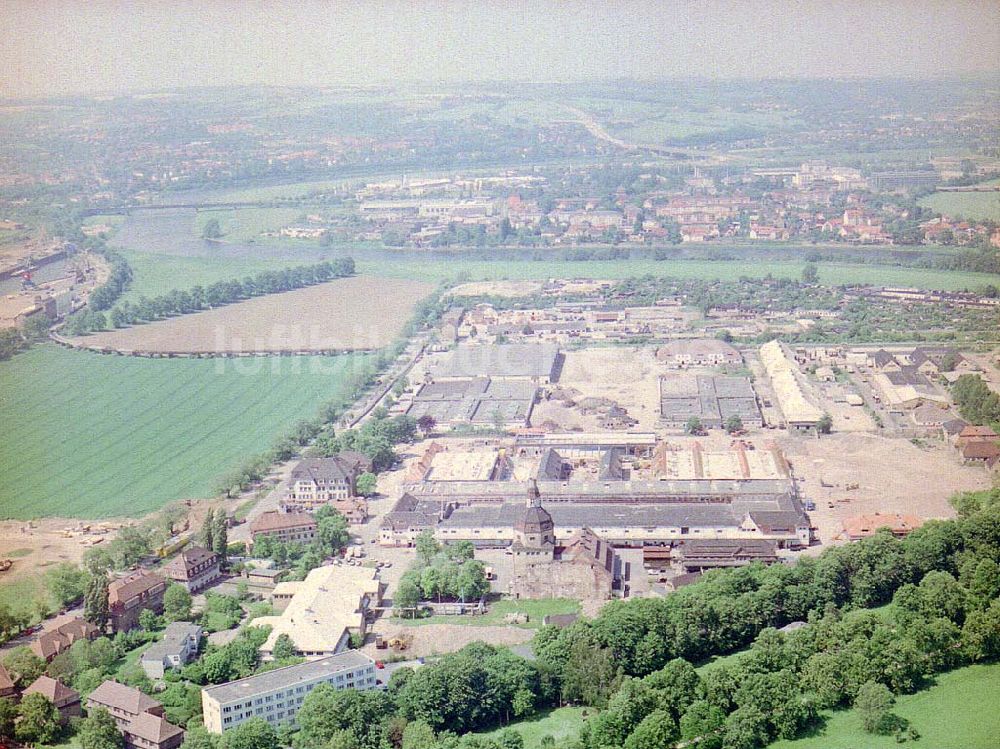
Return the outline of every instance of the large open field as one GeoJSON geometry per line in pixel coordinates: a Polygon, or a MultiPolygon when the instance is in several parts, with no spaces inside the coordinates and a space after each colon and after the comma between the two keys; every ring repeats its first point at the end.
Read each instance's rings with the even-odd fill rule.
{"type": "MultiPolygon", "coordinates": [[[[761,277],[770,273],[776,277],[800,278],[804,262],[750,260],[746,262],[682,260],[558,261],[503,260],[489,261],[457,257],[446,259],[425,258],[414,255],[412,259],[360,260],[355,264],[359,273],[386,278],[401,278],[431,282],[446,280],[542,280],[552,278],[622,278],[649,275],[665,277],[735,280],[742,276],[761,277]]],[[[211,257],[171,255],[131,250],[122,250],[134,272],[133,282],[123,298],[134,302],[141,294],[151,297],[177,289],[182,290],[219,281],[245,277],[259,272],[315,262],[339,253],[322,251],[314,245],[304,246],[296,253],[272,248],[262,249],[257,256],[227,256],[211,257]]],[[[922,287],[945,290],[956,290],[996,283],[996,277],[989,274],[872,265],[819,263],[820,281],[827,284],[860,283],[922,287]]]]}
{"type": "Polygon", "coordinates": [[[258,240],[262,232],[276,231],[300,219],[306,213],[300,208],[249,208],[203,211],[197,213],[192,229],[193,233],[200,236],[208,222],[213,219],[218,220],[223,233],[222,242],[242,242],[258,240]]]}
{"type": "MultiPolygon", "coordinates": [[[[992,749],[997,746],[1000,735],[1000,664],[971,666],[938,676],[935,685],[914,695],[905,695],[898,698],[894,712],[911,723],[922,736],[916,746],[938,749],[992,749]]],[[[793,741],[780,741],[771,745],[770,749],[879,749],[898,746],[893,736],[874,736],[864,733],[859,716],[851,709],[830,714],[826,724],[813,736],[793,741]]]]}
{"type": "MultiPolygon", "coordinates": [[[[800,278],[804,262],[747,260],[748,261],[650,260],[591,261],[568,262],[560,261],[485,261],[456,258],[445,261],[416,258],[389,263],[362,261],[357,264],[358,271],[369,274],[431,281],[460,278],[464,280],[575,278],[622,278],[649,275],[664,277],[735,280],[741,277],[762,277],[770,273],[776,277],[800,278]]],[[[820,283],[836,285],[857,283],[910,286],[946,290],[962,289],[996,282],[996,276],[991,274],[843,263],[819,263],[820,283]]]]}
{"type": "Polygon", "coordinates": [[[0,518],[141,516],[175,499],[208,497],[215,479],[246,457],[270,447],[277,436],[301,418],[313,415],[321,403],[341,393],[347,374],[364,359],[363,355],[331,357],[258,357],[240,360],[155,360],[94,354],[43,345],[0,364],[0,418],[6,430],[0,448],[0,518]]]}
{"type": "Polygon", "coordinates": [[[434,289],[430,283],[403,280],[355,276],[283,293],[264,296],[214,309],[124,329],[100,333],[76,339],[80,346],[112,349],[129,352],[171,352],[194,353],[230,352],[314,352],[376,349],[389,344],[399,336],[412,313],[414,305],[434,289]]]}
{"type": "Polygon", "coordinates": [[[185,290],[199,285],[204,287],[218,281],[243,278],[261,272],[317,262],[318,258],[293,256],[286,253],[261,253],[260,257],[201,257],[166,255],[141,251],[121,250],[133,271],[133,281],[121,299],[132,301],[143,295],[151,297],[166,293],[174,289],[185,290]]]}
{"type": "Polygon", "coordinates": [[[1000,191],[992,192],[937,192],[919,201],[921,206],[926,207],[953,218],[963,218],[973,220],[987,220],[1000,221],[1000,191]]]}

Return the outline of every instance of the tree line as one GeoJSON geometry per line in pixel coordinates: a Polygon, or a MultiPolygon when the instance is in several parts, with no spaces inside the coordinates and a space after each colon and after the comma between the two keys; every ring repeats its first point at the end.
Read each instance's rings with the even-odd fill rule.
{"type": "MultiPolygon", "coordinates": [[[[108,289],[89,304],[87,310],[74,316],[67,326],[67,331],[74,336],[96,331],[148,323],[171,316],[187,314],[217,307],[258,296],[283,292],[354,274],[354,260],[348,257],[309,265],[298,266],[272,271],[264,271],[241,280],[235,279],[215,282],[206,287],[196,286],[189,290],[176,290],[151,298],[141,295],[135,302],[125,301],[111,308],[111,304],[131,277],[131,272],[127,271],[127,278],[119,288],[114,264],[112,279],[100,289],[108,289]],[[103,311],[110,309],[106,316],[103,311]]],[[[119,255],[106,251],[106,255],[119,255]]]]}

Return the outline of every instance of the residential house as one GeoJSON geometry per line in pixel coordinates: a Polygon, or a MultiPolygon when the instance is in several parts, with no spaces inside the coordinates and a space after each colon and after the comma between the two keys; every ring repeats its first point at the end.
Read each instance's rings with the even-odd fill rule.
{"type": "Polygon", "coordinates": [[[158,574],[142,570],[137,570],[119,579],[113,580],[109,585],[108,594],[112,628],[116,632],[129,630],[137,627],[140,614],[144,610],[150,610],[157,614],[162,613],[163,607],[163,595],[166,588],[166,581],[158,574]]]}
{"type": "Polygon", "coordinates": [[[263,537],[268,537],[284,542],[294,542],[308,545],[315,537],[316,529],[316,521],[308,512],[291,512],[269,511],[263,513],[253,520],[250,527],[251,545],[263,537]]]}
{"type": "Polygon", "coordinates": [[[1000,446],[997,442],[981,441],[976,442],[969,442],[962,446],[960,450],[962,458],[964,464],[978,464],[983,465],[988,468],[992,468],[1000,462],[1000,446]]]}
{"type": "Polygon", "coordinates": [[[657,349],[655,357],[669,367],[680,369],[691,367],[742,366],[743,361],[739,351],[724,341],[713,339],[696,339],[694,340],[675,340],[669,342],[657,349]]]}
{"type": "Polygon", "coordinates": [[[160,569],[163,575],[167,578],[184,586],[189,592],[194,593],[204,589],[221,577],[219,556],[213,552],[200,546],[189,546],[160,569]]]}
{"type": "Polygon", "coordinates": [[[61,723],[67,723],[71,717],[81,717],[81,699],[79,693],[47,675],[41,675],[23,691],[22,697],[36,693],[41,694],[54,704],[59,712],[61,723]]]}
{"type": "Polygon", "coordinates": [[[85,704],[88,712],[101,708],[107,710],[124,736],[126,749],[175,749],[183,743],[184,731],[165,720],[162,704],[138,690],[107,679],[87,697],[85,704]]]}
{"type": "Polygon", "coordinates": [[[96,626],[80,617],[65,615],[51,620],[43,626],[43,631],[29,646],[33,653],[47,662],[51,661],[55,656],[69,649],[74,642],[84,639],[93,640],[100,636],[101,632],[96,626]]]}
{"type": "Polygon", "coordinates": [[[1000,436],[991,427],[966,424],[958,434],[955,440],[956,449],[961,451],[968,445],[974,443],[995,443],[1000,440],[1000,436]]]}
{"type": "Polygon", "coordinates": [[[4,666],[0,663],[0,698],[11,697],[15,697],[16,688],[13,680],[4,666]]]}
{"type": "Polygon", "coordinates": [[[312,510],[331,501],[347,499],[356,496],[356,478],[364,471],[359,461],[339,455],[327,458],[308,458],[299,462],[292,471],[284,504],[287,508],[312,510]]]}
{"type": "Polygon", "coordinates": [[[183,667],[197,656],[203,629],[198,625],[186,622],[173,622],[166,627],[162,639],[155,643],[142,654],[140,664],[147,676],[152,679],[162,678],[166,669],[183,667]]]}

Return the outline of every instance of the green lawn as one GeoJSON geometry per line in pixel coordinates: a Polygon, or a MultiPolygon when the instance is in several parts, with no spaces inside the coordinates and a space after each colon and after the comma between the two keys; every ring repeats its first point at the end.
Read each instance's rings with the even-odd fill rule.
{"type": "Polygon", "coordinates": [[[223,233],[222,242],[243,242],[260,239],[261,232],[276,231],[299,220],[307,211],[301,208],[242,208],[240,209],[214,210],[204,210],[197,213],[192,231],[194,236],[200,237],[207,222],[213,219],[218,220],[223,233]]]}
{"type": "Polygon", "coordinates": [[[535,629],[540,628],[546,615],[579,613],[581,609],[578,601],[570,599],[510,600],[505,599],[488,604],[488,612],[481,616],[435,616],[419,619],[394,618],[392,622],[408,626],[417,626],[442,623],[475,626],[483,626],[503,624],[505,616],[510,613],[526,613],[530,619],[527,623],[519,625],[523,628],[535,629]]]}
{"type": "Polygon", "coordinates": [[[177,289],[189,289],[197,285],[206,286],[217,281],[239,279],[264,271],[314,263],[314,259],[297,259],[287,253],[279,252],[269,254],[263,249],[260,257],[198,257],[165,255],[129,250],[121,250],[133,270],[133,280],[123,299],[134,301],[140,294],[152,297],[177,289]]]}
{"type": "Polygon", "coordinates": [[[32,622],[38,621],[37,604],[41,603],[50,604],[49,597],[43,574],[34,573],[19,577],[15,580],[0,582],[0,606],[6,606],[12,611],[24,611],[30,616],[32,622]]]}
{"type": "Polygon", "coordinates": [[[98,225],[106,225],[117,228],[125,222],[126,216],[122,214],[103,214],[86,217],[83,221],[83,225],[87,226],[98,225]]]}
{"type": "MultiPolygon", "coordinates": [[[[918,693],[898,697],[894,712],[908,721],[922,736],[913,746],[937,749],[991,749],[997,746],[1000,735],[1000,664],[971,666],[937,676],[935,685],[918,693]]],[[[859,716],[851,709],[830,714],[826,726],[813,736],[792,741],[780,741],[771,745],[769,749],[887,749],[898,746],[893,736],[872,736],[863,731],[859,716]]]]}
{"type": "MultiPolygon", "coordinates": [[[[564,262],[560,261],[490,261],[454,259],[435,261],[414,258],[386,263],[363,261],[357,263],[358,272],[377,276],[400,277],[432,281],[468,276],[470,280],[571,278],[620,278],[650,275],[665,277],[735,280],[742,276],[761,277],[770,273],[777,277],[800,278],[804,262],[749,260],[745,262],[729,261],[673,260],[669,261],[641,260],[564,262]]],[[[820,283],[836,285],[855,283],[910,286],[947,290],[960,289],[997,282],[996,275],[987,274],[843,263],[819,263],[820,283]]]]}
{"type": "Polygon", "coordinates": [[[216,478],[246,458],[267,448],[299,419],[312,416],[322,403],[341,393],[346,372],[364,360],[364,356],[251,358],[242,360],[150,359],[101,355],[45,344],[0,364],[0,420],[6,427],[0,450],[0,518],[27,518],[51,515],[86,518],[140,516],[176,499],[208,497],[216,478]]]}
{"type": "Polygon", "coordinates": [[[1000,221],[1000,191],[992,192],[937,192],[918,201],[920,205],[953,218],[963,218],[973,220],[987,220],[1000,221]]]}
{"type": "Polygon", "coordinates": [[[539,749],[543,737],[550,735],[558,741],[575,737],[585,721],[584,713],[586,708],[574,707],[564,707],[555,709],[543,711],[532,717],[512,723],[505,727],[482,733],[481,735],[494,738],[504,730],[511,729],[521,734],[524,741],[524,749],[539,749]]]}
{"type": "MultiPolygon", "coordinates": [[[[434,282],[466,276],[471,280],[572,278],[576,277],[621,278],[648,275],[666,277],[735,280],[742,276],[760,277],[770,273],[777,277],[800,278],[804,263],[778,260],[718,261],[681,260],[661,261],[643,260],[562,262],[556,261],[449,259],[430,260],[416,256],[411,259],[384,261],[361,260],[357,262],[357,272],[382,277],[407,278],[434,282]]],[[[122,298],[134,301],[139,295],[154,296],[176,289],[189,289],[197,285],[205,286],[217,281],[243,277],[264,271],[317,262],[315,257],[296,257],[294,249],[316,246],[305,244],[285,247],[262,246],[260,257],[197,257],[166,255],[130,250],[121,250],[132,268],[134,277],[130,288],[122,298]]],[[[827,284],[860,283],[925,287],[946,290],[969,288],[996,282],[996,277],[989,274],[842,263],[819,263],[820,281],[827,284]]]]}

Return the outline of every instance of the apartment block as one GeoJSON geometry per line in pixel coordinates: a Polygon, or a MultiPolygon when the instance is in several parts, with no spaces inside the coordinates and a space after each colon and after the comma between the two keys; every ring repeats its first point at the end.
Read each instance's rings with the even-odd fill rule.
{"type": "Polygon", "coordinates": [[[312,689],[321,684],[328,684],[337,689],[350,688],[361,690],[377,688],[375,661],[359,651],[351,650],[317,660],[290,666],[231,682],[202,689],[203,721],[208,731],[219,734],[255,717],[261,717],[273,726],[293,722],[306,697],[312,689]]]}

